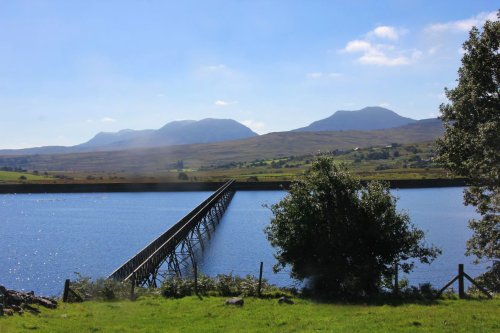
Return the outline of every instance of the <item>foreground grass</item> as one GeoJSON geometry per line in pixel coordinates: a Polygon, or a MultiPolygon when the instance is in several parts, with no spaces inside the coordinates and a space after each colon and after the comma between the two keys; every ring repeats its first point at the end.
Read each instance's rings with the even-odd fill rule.
{"type": "Polygon", "coordinates": [[[144,332],[218,332],[222,331],[265,332],[293,332],[316,331],[341,332],[500,332],[500,299],[490,300],[445,300],[429,305],[422,304],[386,305],[366,305],[320,304],[305,300],[297,300],[295,305],[279,305],[276,300],[265,300],[253,298],[245,298],[245,305],[241,308],[223,305],[225,298],[217,297],[202,298],[192,297],[176,300],[159,297],[146,297],[133,302],[128,301],[112,302],[88,302],[80,304],[63,304],[56,310],[44,310],[40,316],[27,315],[11,317],[0,317],[0,332],[144,332]]]}

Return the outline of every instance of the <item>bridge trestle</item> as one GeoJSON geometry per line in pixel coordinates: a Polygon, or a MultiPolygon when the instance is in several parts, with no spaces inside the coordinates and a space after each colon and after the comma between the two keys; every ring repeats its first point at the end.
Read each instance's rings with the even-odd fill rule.
{"type": "Polygon", "coordinates": [[[218,225],[234,194],[232,187],[234,180],[228,182],[168,230],[108,277],[115,280],[128,281],[140,286],[157,287],[166,279],[173,277],[192,276],[196,266],[199,254],[204,251],[206,245],[218,225]]]}

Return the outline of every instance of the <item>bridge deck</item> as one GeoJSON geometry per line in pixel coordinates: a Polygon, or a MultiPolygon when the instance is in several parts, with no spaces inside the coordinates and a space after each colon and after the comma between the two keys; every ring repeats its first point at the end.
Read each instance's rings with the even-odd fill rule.
{"type": "Polygon", "coordinates": [[[215,192],[170,228],[154,240],[111,274],[108,278],[121,281],[133,280],[138,282],[147,279],[149,275],[156,274],[160,266],[168,255],[175,251],[176,247],[185,239],[208,213],[225,198],[232,194],[232,186],[235,180],[231,180],[227,182],[215,192]]]}

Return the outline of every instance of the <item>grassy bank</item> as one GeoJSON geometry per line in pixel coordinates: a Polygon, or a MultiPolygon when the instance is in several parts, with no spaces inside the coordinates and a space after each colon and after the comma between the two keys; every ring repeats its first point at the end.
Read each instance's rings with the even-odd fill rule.
{"type": "Polygon", "coordinates": [[[0,333],[29,331],[34,332],[222,332],[294,332],[315,331],[346,332],[500,332],[500,299],[488,300],[443,300],[433,304],[369,305],[320,304],[305,300],[297,300],[295,305],[279,305],[276,300],[265,300],[253,298],[245,298],[245,305],[241,308],[223,305],[225,298],[215,297],[204,298],[190,297],[175,300],[158,297],[146,297],[133,302],[128,301],[112,302],[87,302],[80,304],[63,304],[56,310],[43,310],[40,316],[27,315],[11,317],[0,317],[0,333]]]}

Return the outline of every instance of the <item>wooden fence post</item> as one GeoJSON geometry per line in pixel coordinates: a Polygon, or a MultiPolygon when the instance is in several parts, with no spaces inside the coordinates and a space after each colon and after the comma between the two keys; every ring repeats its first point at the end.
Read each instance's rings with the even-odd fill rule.
{"type": "Polygon", "coordinates": [[[63,295],[63,302],[67,302],[68,298],[70,283],[70,279],[66,279],[65,281],[63,295]]]}
{"type": "Polygon", "coordinates": [[[398,271],[398,263],[396,262],[394,266],[395,273],[394,274],[394,295],[396,295],[396,297],[399,293],[399,288],[398,271]]]}
{"type": "Polygon", "coordinates": [[[263,262],[260,262],[260,269],[259,276],[258,289],[257,293],[259,298],[261,295],[262,278],[263,272],[263,262]]]}
{"type": "Polygon", "coordinates": [[[459,298],[463,299],[464,297],[465,299],[464,282],[464,266],[463,264],[459,264],[458,267],[458,274],[459,292],[459,298]]]}
{"type": "Polygon", "coordinates": [[[136,280],[135,278],[135,274],[133,274],[131,280],[130,298],[132,301],[135,300],[134,290],[135,288],[136,280]]]}
{"type": "Polygon", "coordinates": [[[198,280],[197,263],[195,262],[193,267],[194,269],[194,283],[195,293],[198,297],[198,280]]]}

